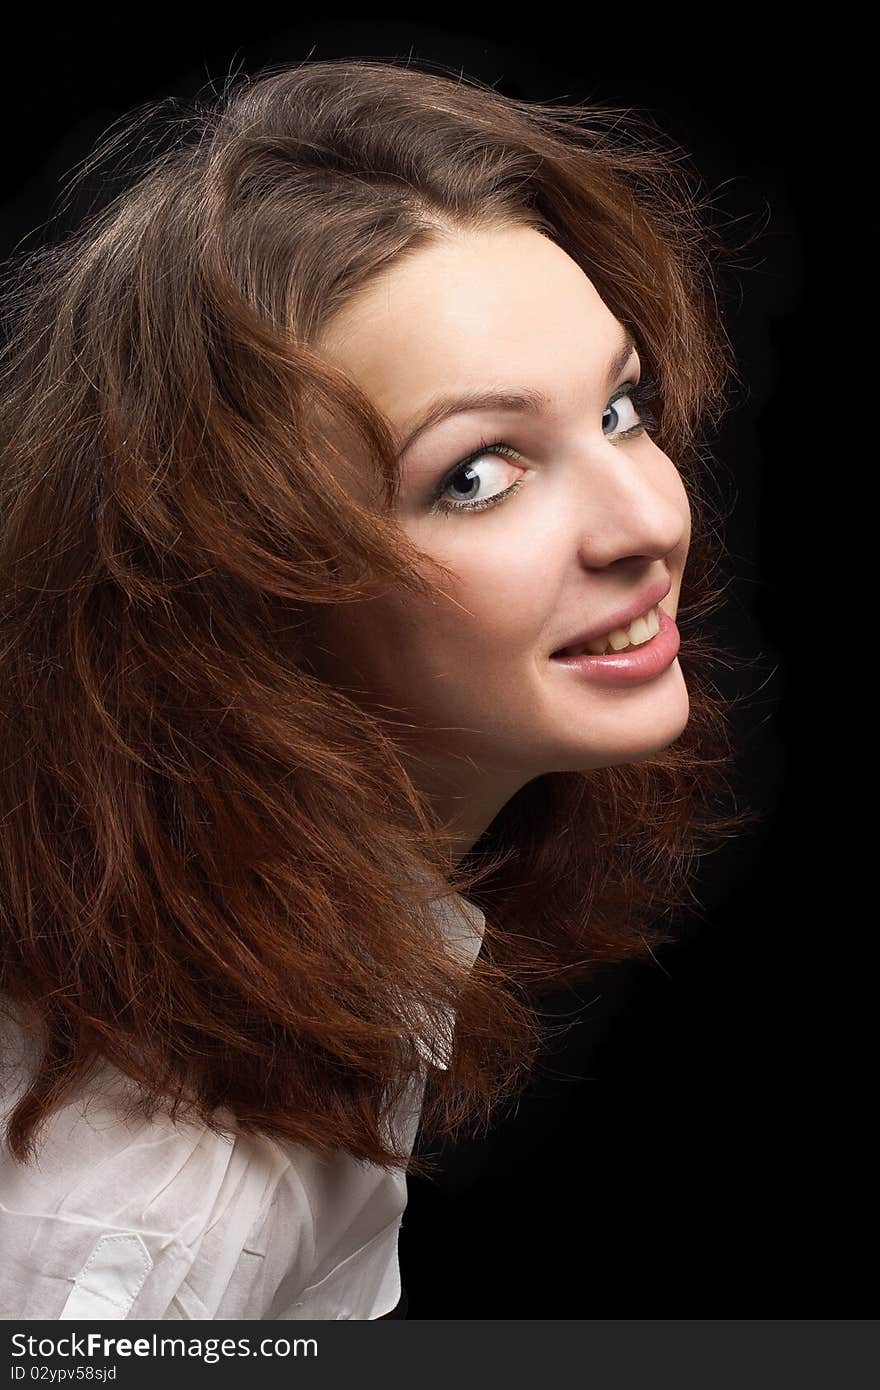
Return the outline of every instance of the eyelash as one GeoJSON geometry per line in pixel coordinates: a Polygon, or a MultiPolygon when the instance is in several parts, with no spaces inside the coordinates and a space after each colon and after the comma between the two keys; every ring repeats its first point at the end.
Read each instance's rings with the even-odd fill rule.
{"type": "MultiPolygon", "coordinates": [[[[495,506],[519,490],[525,480],[521,479],[503,491],[487,499],[470,502],[449,503],[440,500],[455,475],[475,462],[485,454],[494,453],[516,460],[522,456],[501,440],[492,442],[482,441],[477,449],[457,464],[444,476],[432,497],[431,513],[447,515],[463,511],[479,511],[495,506]]],[[[657,416],[647,408],[648,403],[657,400],[657,384],[652,378],[645,376],[639,383],[625,383],[608,402],[609,407],[622,397],[629,397],[637,408],[640,418],[640,423],[613,437],[619,439],[636,437],[655,428],[658,422],[657,416]]]]}

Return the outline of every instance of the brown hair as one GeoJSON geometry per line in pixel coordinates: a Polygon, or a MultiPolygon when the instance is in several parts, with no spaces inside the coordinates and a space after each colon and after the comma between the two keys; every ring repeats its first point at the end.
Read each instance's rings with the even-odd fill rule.
{"type": "MultiPolygon", "coordinates": [[[[715,655],[697,624],[718,603],[719,519],[708,500],[699,432],[719,418],[733,357],[721,322],[712,263],[725,249],[681,167],[680,155],[630,111],[516,101],[478,82],[373,59],[272,68],[180,113],[171,143],[77,230],[10,265],[3,283],[7,332],[0,379],[0,708],[4,772],[0,786],[0,988],[43,1033],[44,1058],[8,1121],[8,1146],[27,1163],[39,1125],[104,1060],[136,1083],[142,1107],[192,1108],[211,1129],[224,1106],[243,1129],[393,1167],[432,1168],[389,1145],[385,1126],[417,1067],[419,1030],[453,1006],[458,1018],[451,1069],[431,1074],[422,1116],[422,1136],[450,1135],[521,1092],[553,1030],[540,1014],[540,994],[676,937],[667,917],[690,898],[693,863],[754,816],[720,804],[734,771],[727,708],[706,672],[715,655]],[[676,744],[636,764],[539,776],[512,798],[463,862],[452,867],[449,837],[408,779],[393,718],[359,708],[309,669],[309,619],[321,604],[357,599],[389,584],[429,593],[416,550],[394,524],[397,471],[390,425],[312,346],[324,323],[383,268],[431,243],[441,230],[512,222],[544,230],[588,273],[611,311],[631,329],[662,404],[655,440],[680,468],[692,506],[692,543],[678,610],[691,716],[676,744]],[[486,911],[485,941],[472,973],[449,955],[437,933],[437,882],[486,911]],[[322,419],[347,423],[374,459],[381,500],[367,507],[345,493],[331,464],[345,464],[322,419]]],[[[127,134],[154,112],[129,116],[127,134]]]]}

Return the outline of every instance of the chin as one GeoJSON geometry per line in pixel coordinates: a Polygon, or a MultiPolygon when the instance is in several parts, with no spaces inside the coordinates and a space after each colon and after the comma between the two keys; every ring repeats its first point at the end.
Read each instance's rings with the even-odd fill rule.
{"type": "Polygon", "coordinates": [[[632,721],[629,729],[618,728],[600,745],[594,738],[588,745],[572,746],[570,739],[559,750],[552,771],[584,771],[642,761],[667,748],[680,737],[687,725],[690,711],[686,688],[682,681],[681,688],[683,697],[665,712],[652,709],[650,718],[639,720],[637,725],[632,721]]]}

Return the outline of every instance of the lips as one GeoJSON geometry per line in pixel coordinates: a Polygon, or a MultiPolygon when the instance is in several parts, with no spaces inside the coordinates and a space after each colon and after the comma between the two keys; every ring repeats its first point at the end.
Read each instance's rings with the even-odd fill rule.
{"type": "Polygon", "coordinates": [[[633,620],[646,612],[666,597],[671,588],[671,581],[666,577],[657,581],[629,603],[608,614],[603,620],[569,638],[560,646],[552,652],[550,656],[559,656],[567,651],[607,635],[613,630],[627,628],[633,620]]]}

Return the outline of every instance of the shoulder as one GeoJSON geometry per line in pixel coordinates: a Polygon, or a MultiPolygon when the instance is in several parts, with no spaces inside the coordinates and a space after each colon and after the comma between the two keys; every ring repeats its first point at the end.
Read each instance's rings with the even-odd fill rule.
{"type": "MultiPolygon", "coordinates": [[[[228,1129],[219,1134],[193,1122],[125,1114],[118,1100],[126,1094],[125,1077],[107,1086],[62,1106],[50,1116],[38,1137],[35,1163],[19,1165],[0,1138],[0,1242],[5,1254],[0,1270],[0,1315],[6,1318],[72,1318],[193,1319],[260,1316],[280,1276],[307,1283],[314,1256],[314,1225],[308,1198],[289,1150],[265,1137],[239,1134],[230,1115],[228,1129]],[[266,1246],[269,1230],[283,1247],[283,1269],[266,1246]]],[[[17,1090],[7,1065],[2,1109],[4,1123],[17,1090]]]]}

